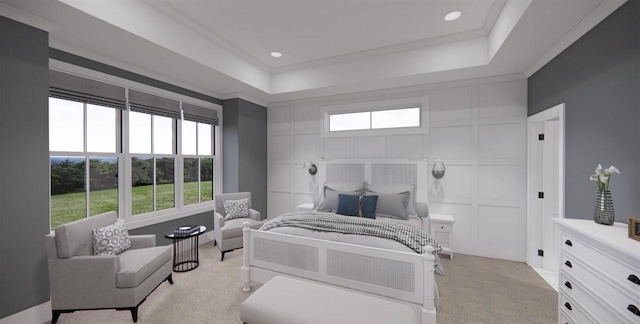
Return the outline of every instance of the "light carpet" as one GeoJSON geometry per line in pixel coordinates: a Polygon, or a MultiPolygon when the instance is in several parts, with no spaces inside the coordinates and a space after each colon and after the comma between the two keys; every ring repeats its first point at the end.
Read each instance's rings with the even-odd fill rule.
{"type": "MultiPolygon", "coordinates": [[[[442,301],[437,320],[437,324],[480,323],[557,323],[557,293],[540,277],[530,268],[523,263],[456,254],[453,261],[446,256],[441,257],[446,276],[436,276],[442,301]]],[[[166,282],[158,287],[139,308],[138,323],[197,323],[240,324],[239,311],[241,302],[249,295],[241,291],[240,274],[239,268],[242,262],[242,250],[226,253],[224,262],[220,262],[220,251],[208,242],[200,247],[200,264],[197,269],[184,273],[174,273],[174,286],[166,282]]],[[[61,315],[57,323],[97,323],[132,323],[130,311],[100,310],[98,311],[80,311],[61,315]]]]}

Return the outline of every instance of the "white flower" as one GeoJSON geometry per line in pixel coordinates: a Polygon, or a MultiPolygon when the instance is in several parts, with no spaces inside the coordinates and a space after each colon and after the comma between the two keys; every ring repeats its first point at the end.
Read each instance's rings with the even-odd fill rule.
{"type": "Polygon", "coordinates": [[[607,176],[603,174],[604,175],[600,175],[598,181],[602,183],[607,183],[609,179],[609,176],[607,176]]]}
{"type": "Polygon", "coordinates": [[[597,186],[599,191],[609,190],[610,181],[611,177],[614,173],[620,174],[620,171],[615,166],[611,166],[608,168],[603,170],[601,164],[599,164],[595,170],[595,174],[590,176],[590,181],[596,181],[597,186]]]}
{"type": "Polygon", "coordinates": [[[597,168],[595,170],[595,174],[597,175],[601,175],[602,173],[602,168],[601,164],[598,164],[597,168]]]}
{"type": "Polygon", "coordinates": [[[616,167],[612,165],[613,166],[611,166],[607,169],[606,173],[610,175],[613,173],[614,173],[620,174],[620,172],[616,167]]]}

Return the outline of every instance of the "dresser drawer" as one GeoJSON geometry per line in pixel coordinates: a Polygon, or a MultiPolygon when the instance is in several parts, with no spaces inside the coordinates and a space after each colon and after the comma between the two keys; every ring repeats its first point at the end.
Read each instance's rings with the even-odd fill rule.
{"type": "Polygon", "coordinates": [[[582,241],[562,232],[561,238],[562,246],[561,250],[570,252],[577,259],[581,260],[590,267],[597,268],[605,277],[608,276],[607,281],[611,281],[611,284],[617,284],[628,289],[631,293],[635,294],[636,298],[640,301],[640,269],[627,264],[612,257],[595,248],[583,243],[582,241]]]}
{"type": "MultiPolygon", "coordinates": [[[[611,299],[619,300],[623,299],[623,295],[610,289],[603,290],[609,286],[600,281],[591,281],[594,277],[582,277],[586,280],[581,281],[569,275],[569,273],[575,273],[569,270],[560,273],[560,290],[564,295],[572,297],[575,301],[579,302],[581,306],[587,309],[602,323],[640,323],[640,320],[625,317],[624,312],[627,306],[634,303],[631,299],[627,298],[626,302],[619,302],[611,299]]],[[[578,264],[574,264],[574,269],[578,268],[578,264]]]]}
{"type": "Polygon", "coordinates": [[[566,319],[568,323],[573,324],[597,324],[596,322],[592,321],[590,316],[586,313],[584,309],[579,303],[567,296],[562,293],[560,293],[558,297],[559,302],[560,314],[566,319]]]}

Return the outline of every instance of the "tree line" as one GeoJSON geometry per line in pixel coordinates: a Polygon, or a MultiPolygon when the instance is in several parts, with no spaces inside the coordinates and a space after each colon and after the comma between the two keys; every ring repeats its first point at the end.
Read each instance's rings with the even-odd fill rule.
{"type": "MultiPolygon", "coordinates": [[[[73,158],[51,163],[51,195],[85,192],[85,160],[73,158]]],[[[90,191],[113,189],[118,188],[118,169],[117,162],[112,160],[89,159],[90,171],[90,191]]],[[[132,183],[133,187],[153,184],[153,158],[132,158],[132,183]]],[[[173,183],[175,166],[174,158],[157,158],[156,163],[156,184],[162,184],[173,183]]],[[[184,168],[185,182],[192,182],[197,181],[197,160],[186,158],[184,168]]],[[[213,171],[213,158],[203,158],[201,162],[201,181],[212,181],[213,171]]]]}

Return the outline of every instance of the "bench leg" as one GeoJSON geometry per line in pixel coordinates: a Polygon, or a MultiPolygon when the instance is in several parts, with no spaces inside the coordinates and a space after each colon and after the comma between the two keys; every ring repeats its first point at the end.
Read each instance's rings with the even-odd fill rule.
{"type": "Polygon", "coordinates": [[[222,262],[224,260],[225,252],[223,251],[221,251],[221,260],[220,261],[222,262]]]}

